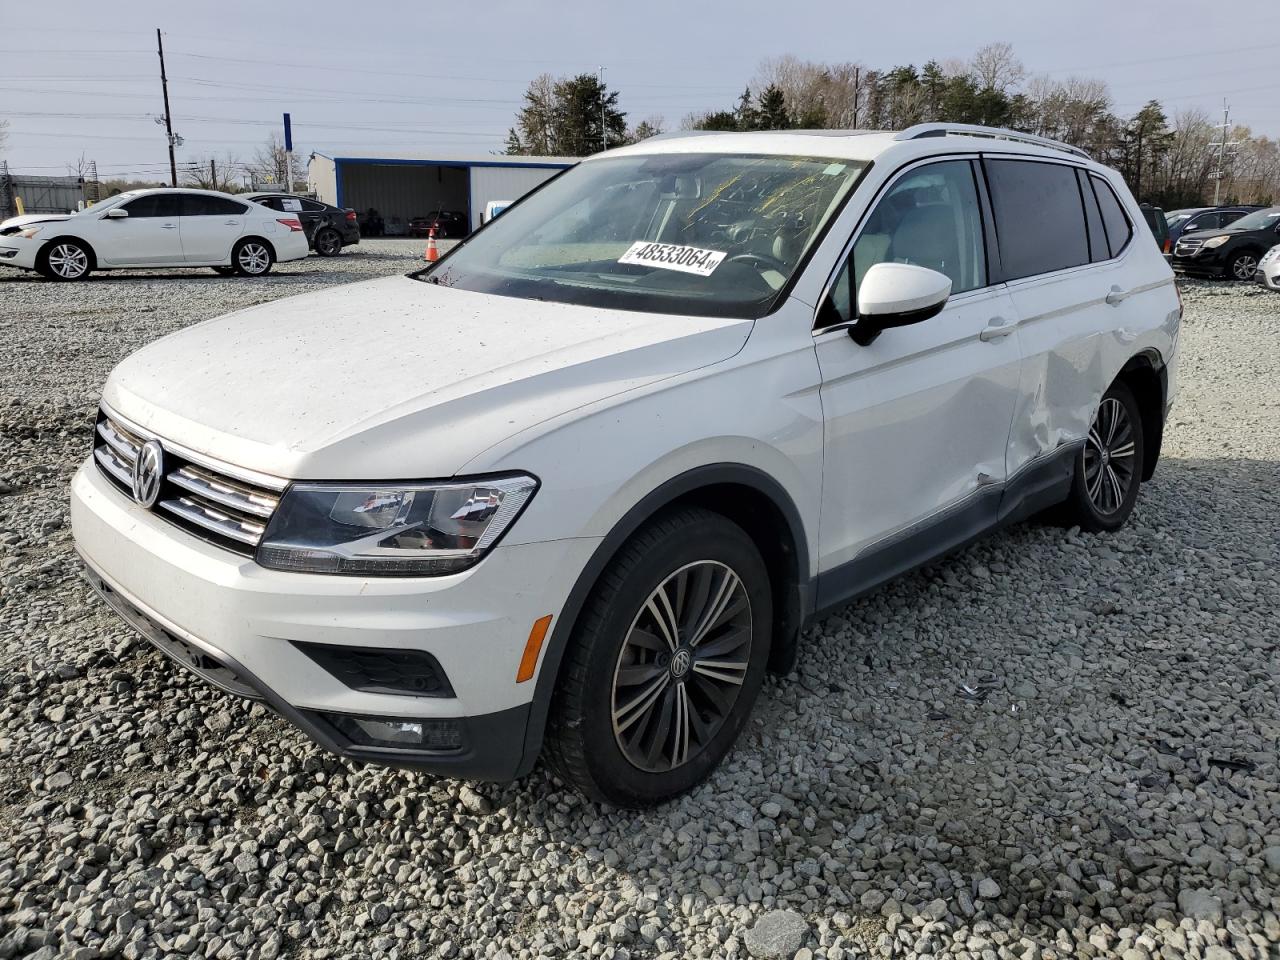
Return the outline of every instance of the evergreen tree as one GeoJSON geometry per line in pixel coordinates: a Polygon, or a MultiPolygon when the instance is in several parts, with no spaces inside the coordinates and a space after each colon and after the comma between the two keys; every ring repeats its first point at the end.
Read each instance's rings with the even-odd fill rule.
{"type": "Polygon", "coordinates": [[[766,130],[779,130],[792,128],[793,124],[785,103],[783,92],[776,85],[771,85],[763,91],[759,98],[757,107],[758,123],[757,129],[766,130]]]}

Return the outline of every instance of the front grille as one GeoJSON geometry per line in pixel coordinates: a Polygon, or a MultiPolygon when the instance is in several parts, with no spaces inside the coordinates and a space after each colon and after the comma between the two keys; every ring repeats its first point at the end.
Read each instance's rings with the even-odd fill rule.
{"type": "Polygon", "coordinates": [[[1199,239],[1180,239],[1176,245],[1175,254],[1186,256],[1194,254],[1202,245],[1203,241],[1199,239]]]}
{"type": "Polygon", "coordinates": [[[363,692],[397,695],[453,698],[455,694],[437,659],[425,651],[413,650],[374,648],[292,641],[295,647],[349,688],[363,692]]]}
{"type": "MultiPolygon", "coordinates": [[[[244,555],[253,555],[279,500],[285,482],[254,476],[227,466],[216,466],[202,459],[198,462],[162,441],[164,473],[158,498],[153,509],[166,520],[209,542],[244,555]]],[[[92,455],[104,475],[127,496],[133,498],[133,469],[139,450],[151,437],[100,410],[92,455]]]]}

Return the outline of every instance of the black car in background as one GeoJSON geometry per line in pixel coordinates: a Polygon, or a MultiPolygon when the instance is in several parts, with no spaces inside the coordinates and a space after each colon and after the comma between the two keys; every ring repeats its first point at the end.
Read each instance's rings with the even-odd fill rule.
{"type": "Polygon", "coordinates": [[[470,232],[467,214],[461,211],[433,211],[424,216],[413,217],[409,224],[409,236],[414,237],[427,237],[433,226],[437,239],[456,239],[465,238],[470,232]]]}
{"type": "Polygon", "coordinates": [[[360,241],[360,231],[355,210],[341,208],[308,198],[285,194],[272,194],[254,193],[243,197],[278,211],[298,214],[311,247],[320,256],[334,256],[341,252],[344,246],[356,244],[360,241]]]}
{"type": "Polygon", "coordinates": [[[1280,205],[1252,212],[1221,228],[1183,233],[1174,248],[1171,262],[1175,272],[1182,275],[1250,281],[1254,279],[1260,258],[1274,246],[1280,243],[1280,205]]]}
{"type": "Polygon", "coordinates": [[[1183,234],[1201,230],[1212,230],[1227,226],[1244,216],[1256,210],[1263,209],[1263,205],[1241,204],[1199,208],[1192,208],[1170,211],[1165,215],[1168,221],[1171,244],[1176,245],[1177,241],[1183,234]]]}

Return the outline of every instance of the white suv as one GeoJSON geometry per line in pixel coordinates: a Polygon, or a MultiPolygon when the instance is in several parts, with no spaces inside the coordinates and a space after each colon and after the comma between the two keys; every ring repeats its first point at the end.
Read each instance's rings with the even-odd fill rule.
{"type": "Polygon", "coordinates": [[[322,745],[350,758],[494,780],[523,776],[541,756],[587,796],[625,806],[658,802],[701,782],[734,744],[768,671],[791,669],[802,625],[897,575],[997,527],[1046,510],[1091,532],[1119,528],[1155,465],[1171,400],[1181,309],[1170,268],[1147,236],[1140,209],[1118,175],[1070,147],[1005,131],[928,125],[896,133],[679,134],[593,156],[537,190],[426,270],[258,306],[172,335],[127,358],[107,380],[93,450],[72,484],[73,531],[94,585],[121,615],[182,664],[228,691],[263,700],[322,745]]]}

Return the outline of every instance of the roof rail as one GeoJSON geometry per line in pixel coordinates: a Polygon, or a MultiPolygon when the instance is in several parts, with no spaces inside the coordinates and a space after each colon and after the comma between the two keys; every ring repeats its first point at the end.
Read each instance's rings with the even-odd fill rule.
{"type": "Polygon", "coordinates": [[[914,125],[895,134],[894,139],[900,141],[952,135],[979,137],[1014,141],[1067,152],[1085,159],[1092,159],[1087,152],[1070,144],[1031,134],[1024,133],[1004,128],[976,125],[933,122],[914,125]]]}

